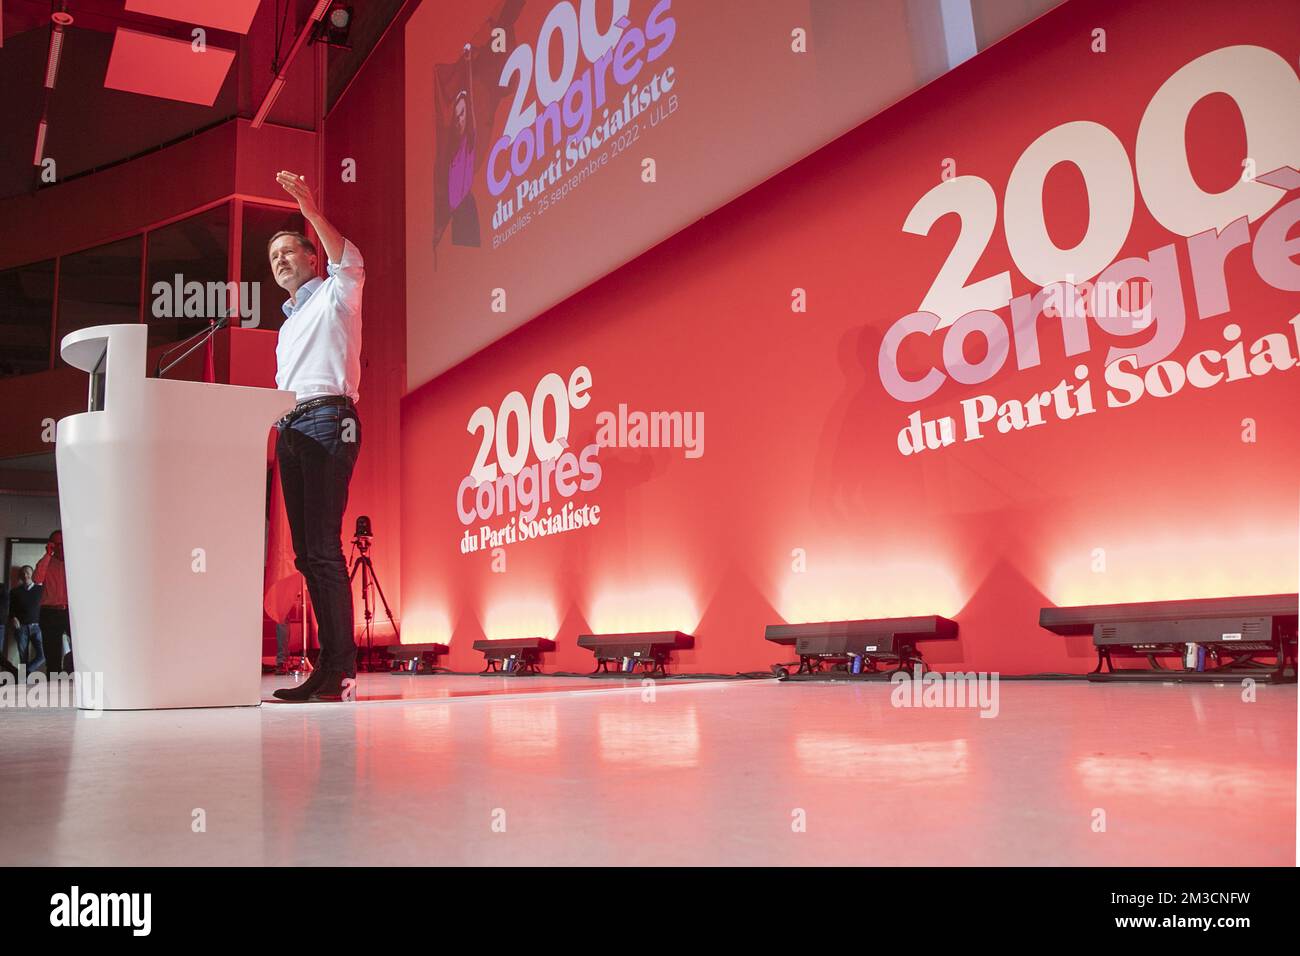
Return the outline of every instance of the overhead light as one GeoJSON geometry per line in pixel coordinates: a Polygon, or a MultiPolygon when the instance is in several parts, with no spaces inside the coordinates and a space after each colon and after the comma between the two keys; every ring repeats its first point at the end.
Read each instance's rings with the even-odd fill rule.
{"type": "Polygon", "coordinates": [[[655,632],[616,634],[589,634],[578,636],[577,645],[591,649],[598,663],[593,675],[611,673],[610,664],[617,666],[614,675],[633,676],[638,666],[651,675],[666,676],[665,666],[674,650],[693,648],[694,636],[680,632],[655,632]]]}
{"type": "Polygon", "coordinates": [[[765,632],[765,640],[782,645],[794,646],[799,658],[797,673],[790,675],[786,664],[774,667],[775,676],[797,680],[871,679],[881,673],[877,667],[878,662],[893,662],[900,671],[913,664],[925,665],[916,643],[923,639],[955,639],[959,631],[956,622],[937,615],[920,616],[795,624],[768,625],[765,632]]]}

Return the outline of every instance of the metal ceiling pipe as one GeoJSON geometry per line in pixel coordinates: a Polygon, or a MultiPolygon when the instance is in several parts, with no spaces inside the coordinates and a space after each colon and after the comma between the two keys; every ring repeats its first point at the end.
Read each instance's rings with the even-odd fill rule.
{"type": "Polygon", "coordinates": [[[251,128],[257,129],[263,124],[285,84],[288,72],[296,57],[325,13],[332,0],[319,0],[297,36],[289,53],[277,72],[274,79],[252,121],[251,128]]]}
{"type": "Polygon", "coordinates": [[[42,165],[48,128],[48,104],[50,92],[55,89],[60,64],[66,28],[73,23],[73,17],[66,12],[66,3],[63,3],[60,10],[51,14],[51,31],[45,72],[42,114],[38,124],[33,162],[36,167],[42,165]]]}

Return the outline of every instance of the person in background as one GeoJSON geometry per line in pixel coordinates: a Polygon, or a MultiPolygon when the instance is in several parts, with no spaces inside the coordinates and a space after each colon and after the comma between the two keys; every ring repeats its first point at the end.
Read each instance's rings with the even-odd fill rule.
{"type": "Polygon", "coordinates": [[[274,673],[279,676],[285,676],[288,672],[288,666],[287,661],[289,637],[289,625],[287,621],[276,622],[276,637],[277,647],[274,673]]]}
{"type": "Polygon", "coordinates": [[[34,568],[26,564],[20,570],[20,579],[10,592],[9,617],[19,655],[19,663],[25,665],[29,674],[36,672],[45,666],[46,662],[39,621],[40,606],[43,588],[34,581],[34,568]],[[33,659],[29,661],[29,646],[33,659]]]}
{"type": "Polygon", "coordinates": [[[33,574],[34,582],[42,586],[41,600],[39,614],[39,626],[43,644],[46,670],[57,668],[57,673],[70,673],[73,666],[71,650],[65,658],[63,650],[63,636],[67,634],[71,643],[71,630],[68,606],[62,532],[56,529],[49,537],[46,547],[46,554],[38,561],[33,574]]]}

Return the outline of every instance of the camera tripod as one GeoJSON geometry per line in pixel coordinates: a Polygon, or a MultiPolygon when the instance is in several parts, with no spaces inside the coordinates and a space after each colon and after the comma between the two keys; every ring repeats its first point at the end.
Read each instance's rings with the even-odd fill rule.
{"type": "Polygon", "coordinates": [[[373,638],[374,608],[371,592],[372,584],[379,597],[388,620],[400,640],[400,635],[369,554],[371,547],[371,537],[358,534],[352,540],[351,568],[349,574],[349,583],[353,582],[360,570],[362,599],[364,614],[364,631],[366,648],[365,657],[365,666],[358,669],[366,671],[373,671],[373,638]]]}

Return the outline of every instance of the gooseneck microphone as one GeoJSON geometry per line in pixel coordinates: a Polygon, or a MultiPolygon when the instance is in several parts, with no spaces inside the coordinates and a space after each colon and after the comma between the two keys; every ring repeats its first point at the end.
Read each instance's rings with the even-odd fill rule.
{"type": "Polygon", "coordinates": [[[197,348],[222,329],[229,325],[229,316],[221,316],[206,328],[166,350],[159,356],[154,376],[160,378],[168,371],[183,360],[197,348]],[[164,366],[164,362],[170,354],[192,342],[191,346],[174,360],[164,366]]]}

